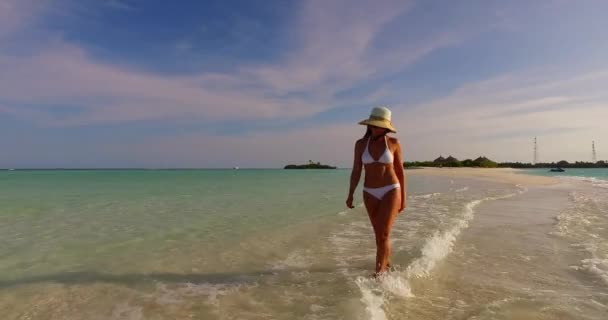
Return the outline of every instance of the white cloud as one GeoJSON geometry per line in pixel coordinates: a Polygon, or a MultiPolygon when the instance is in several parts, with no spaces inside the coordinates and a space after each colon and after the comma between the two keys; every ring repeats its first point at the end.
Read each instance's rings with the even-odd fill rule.
{"type": "Polygon", "coordinates": [[[448,30],[433,33],[417,41],[405,41],[389,50],[379,50],[374,47],[374,41],[382,37],[386,27],[398,17],[406,15],[413,6],[414,1],[384,1],[380,2],[358,1],[306,1],[295,24],[294,38],[298,39],[282,63],[245,69],[244,73],[262,81],[272,90],[278,92],[309,92],[321,98],[330,98],[342,90],[347,90],[364,81],[371,81],[400,71],[435,50],[455,44],[469,36],[466,32],[461,33],[448,30]]]}
{"type": "Polygon", "coordinates": [[[120,10],[126,10],[128,11],[133,10],[136,8],[134,6],[130,4],[126,1],[122,0],[109,0],[105,3],[108,7],[120,10]]]}
{"type": "Polygon", "coordinates": [[[294,116],[308,112],[304,102],[283,98],[264,97],[262,93],[236,89],[224,91],[206,88],[200,85],[200,78],[159,76],[127,70],[91,61],[81,49],[68,45],[61,45],[48,49],[39,55],[23,57],[0,57],[0,66],[4,71],[0,76],[0,95],[7,100],[22,103],[47,105],[60,103],[81,105],[85,112],[69,119],[57,120],[47,125],[80,125],[98,123],[108,123],[152,119],[197,117],[209,120],[225,119],[264,118],[289,114],[294,116]]]}
{"type": "MultiPolygon", "coordinates": [[[[241,67],[230,73],[217,74],[203,73],[192,76],[165,76],[132,70],[95,61],[81,47],[59,40],[29,55],[13,56],[0,54],[0,96],[16,105],[26,104],[43,106],[66,105],[80,106],[83,110],[71,116],[54,119],[48,109],[13,111],[26,119],[33,114],[49,113],[47,117],[37,117],[33,120],[45,119],[47,126],[82,125],[173,118],[200,118],[208,121],[308,116],[334,107],[338,101],[333,97],[336,93],[389,68],[399,69],[433,50],[450,42],[444,39],[432,39],[420,48],[409,48],[382,56],[370,56],[370,43],[383,26],[407,9],[408,3],[400,1],[388,1],[381,4],[365,2],[338,2],[308,1],[304,6],[293,29],[295,35],[294,48],[284,61],[256,66],[241,67]],[[288,97],[292,91],[303,93],[305,97],[288,97]]],[[[11,6],[16,15],[22,15],[23,7],[11,6]]]]}
{"type": "Polygon", "coordinates": [[[355,138],[363,135],[365,127],[354,125],[331,125],[297,129],[286,132],[258,132],[243,136],[226,136],[203,134],[180,134],[155,138],[150,138],[143,142],[131,143],[115,143],[104,148],[104,154],[112,154],[119,159],[128,156],[138,159],[138,166],[151,167],[220,167],[229,168],[234,166],[247,167],[281,167],[290,163],[304,163],[309,159],[315,161],[347,167],[352,164],[352,154],[355,138]]]}
{"type": "MultiPolygon", "coordinates": [[[[531,72],[467,84],[449,96],[412,108],[404,106],[393,106],[393,122],[398,130],[397,136],[402,143],[406,160],[432,160],[441,153],[445,156],[450,154],[462,159],[484,155],[499,161],[532,161],[532,143],[534,136],[538,136],[541,161],[573,160],[591,160],[590,141],[595,140],[601,155],[601,138],[608,136],[608,127],[604,124],[608,116],[607,95],[600,92],[597,82],[608,84],[608,72],[601,78],[596,72],[577,74],[555,80],[548,74],[541,78],[531,72]],[[528,112],[558,103],[562,107],[539,112],[528,112]],[[497,112],[512,112],[507,116],[495,116],[497,112]]],[[[301,163],[310,159],[344,167],[351,167],[354,142],[364,134],[364,127],[353,124],[321,125],[310,128],[301,128],[279,133],[268,131],[255,133],[245,136],[230,136],[191,134],[181,134],[152,139],[139,143],[128,143],[113,146],[113,153],[120,156],[130,149],[137,159],[143,159],[141,165],[149,167],[164,167],[177,164],[188,167],[210,166],[215,167],[249,166],[254,167],[280,167],[288,163],[301,163]]]]}
{"type": "Polygon", "coordinates": [[[0,3],[0,41],[22,31],[27,27],[35,23],[37,17],[41,15],[45,10],[48,3],[47,1],[21,0],[2,0],[0,3]]]}
{"type": "MultiPolygon", "coordinates": [[[[0,112],[44,126],[81,126],[146,120],[187,119],[210,121],[276,119],[283,120],[309,116],[351,102],[346,98],[336,98],[336,93],[406,68],[431,52],[454,44],[470,36],[470,31],[441,30],[413,42],[404,42],[385,51],[377,50],[373,45],[390,22],[409,11],[412,3],[401,1],[308,1],[303,3],[290,32],[290,49],[281,60],[259,65],[237,66],[233,72],[175,76],[160,75],[96,61],[80,46],[62,40],[60,35],[30,53],[17,56],[0,51],[0,112]],[[55,105],[75,106],[80,111],[57,118],[52,112],[55,105]]],[[[584,159],[589,153],[589,142],[594,139],[601,146],[601,137],[608,136],[608,128],[603,121],[608,118],[608,93],[608,68],[598,68],[594,71],[557,73],[541,69],[503,75],[487,80],[464,84],[448,96],[415,106],[399,105],[392,106],[407,160],[431,159],[441,152],[463,158],[485,155],[500,161],[513,160],[530,161],[532,136],[538,135],[541,146],[541,160],[584,159]]],[[[352,165],[352,143],[363,134],[363,128],[354,124],[324,125],[278,133],[266,131],[238,137],[217,135],[177,134],[135,142],[109,141],[92,152],[107,160],[151,167],[184,166],[280,166],[310,159],[343,167],[352,165]]],[[[27,32],[40,18],[48,2],[5,0],[0,3],[0,46],[9,44],[9,37],[27,32]]],[[[376,100],[395,92],[392,86],[381,86],[356,102],[373,104],[376,100]]],[[[31,138],[31,146],[39,146],[45,137],[31,138]]],[[[176,49],[188,50],[189,42],[176,43],[176,49]]],[[[90,157],[80,161],[85,166],[90,157]]],[[[21,154],[34,155],[33,150],[21,154]]]]}
{"type": "Polygon", "coordinates": [[[542,143],[541,157],[546,161],[563,159],[572,160],[590,160],[590,141],[608,136],[608,127],[604,124],[608,116],[608,95],[603,88],[608,87],[608,67],[605,72],[596,70],[567,75],[562,74],[558,77],[550,73],[539,73],[537,69],[466,85],[447,97],[423,104],[412,109],[396,113],[395,125],[405,128],[401,131],[407,144],[412,147],[408,150],[415,160],[432,159],[440,152],[462,158],[486,155],[501,161],[531,161],[532,139],[537,135],[542,143]]]}

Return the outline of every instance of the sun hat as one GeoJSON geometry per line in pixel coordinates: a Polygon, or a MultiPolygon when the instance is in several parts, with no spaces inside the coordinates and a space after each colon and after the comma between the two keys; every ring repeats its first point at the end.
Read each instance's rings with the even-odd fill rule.
{"type": "Polygon", "coordinates": [[[396,134],[396,130],[393,126],[391,122],[391,112],[388,108],[384,107],[374,107],[372,110],[370,115],[368,119],[363,120],[358,123],[361,125],[369,125],[373,126],[387,129],[392,132],[396,134]]]}

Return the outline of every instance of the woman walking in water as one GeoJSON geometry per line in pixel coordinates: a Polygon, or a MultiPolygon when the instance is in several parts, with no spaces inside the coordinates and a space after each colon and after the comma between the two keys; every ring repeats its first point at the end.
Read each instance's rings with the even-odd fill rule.
{"type": "Polygon", "coordinates": [[[398,213],[403,211],[406,205],[405,188],[405,181],[401,148],[398,139],[386,136],[388,132],[397,132],[391,123],[391,111],[384,107],[375,107],[368,118],[358,123],[367,126],[366,134],[355,143],[354,161],[350,181],[350,187],[346,204],[349,208],[353,208],[353,195],[359,181],[363,167],[365,171],[363,197],[364,203],[374,231],[377,249],[375,272],[375,277],[386,271],[390,266],[389,260],[391,251],[389,239],[391,228],[398,213]]]}

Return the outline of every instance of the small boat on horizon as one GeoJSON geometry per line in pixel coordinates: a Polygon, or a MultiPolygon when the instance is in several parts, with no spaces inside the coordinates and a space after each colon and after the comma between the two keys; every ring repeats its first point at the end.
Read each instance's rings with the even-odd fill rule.
{"type": "Polygon", "coordinates": [[[548,171],[553,172],[565,172],[565,170],[561,168],[552,168],[548,171]]]}

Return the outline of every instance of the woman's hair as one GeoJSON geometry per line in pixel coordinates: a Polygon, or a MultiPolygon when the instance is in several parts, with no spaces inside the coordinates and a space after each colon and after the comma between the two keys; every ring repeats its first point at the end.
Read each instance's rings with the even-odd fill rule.
{"type": "MultiPolygon", "coordinates": [[[[371,137],[372,133],[371,126],[368,125],[367,128],[365,135],[364,134],[363,138],[367,138],[371,137]]],[[[391,131],[387,129],[385,129],[385,132],[380,136],[383,136],[387,134],[387,133],[391,131]]]]}

